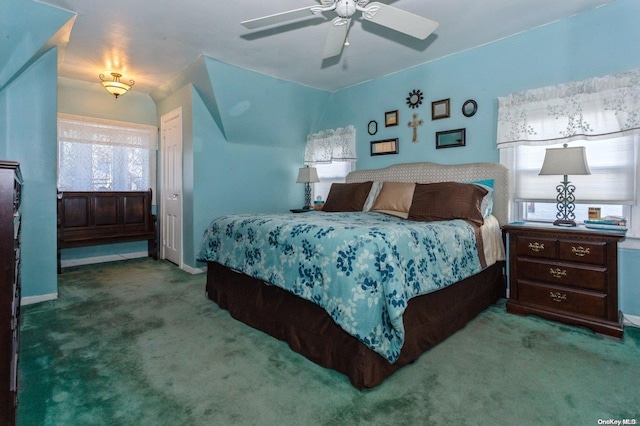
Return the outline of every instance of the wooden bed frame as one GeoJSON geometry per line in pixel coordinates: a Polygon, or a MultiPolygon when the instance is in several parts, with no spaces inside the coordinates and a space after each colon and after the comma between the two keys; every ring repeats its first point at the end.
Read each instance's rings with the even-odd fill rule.
{"type": "Polygon", "coordinates": [[[148,241],[148,255],[157,260],[157,241],[156,216],[152,214],[152,190],[146,191],[103,191],[91,192],[67,191],[58,193],[57,210],[57,247],[58,273],[62,272],[60,260],[62,249],[116,243],[139,241],[148,241]]]}
{"type": "MultiPolygon", "coordinates": [[[[282,289],[240,273],[214,262],[208,262],[206,291],[209,298],[215,301],[221,308],[229,310],[232,317],[288,343],[291,348],[319,365],[344,373],[355,387],[359,389],[375,387],[398,369],[414,361],[423,353],[460,329],[499,298],[505,296],[504,261],[500,261],[471,277],[433,293],[411,299],[404,314],[405,342],[397,362],[392,364],[340,328],[323,309],[313,303],[297,297],[282,289]]],[[[411,163],[392,166],[384,169],[352,172],[347,178],[347,182],[361,182],[370,180],[425,183],[445,181],[469,182],[486,179],[494,179],[494,213],[501,225],[507,222],[508,172],[502,165],[490,163],[447,166],[430,163],[411,163]]]]}

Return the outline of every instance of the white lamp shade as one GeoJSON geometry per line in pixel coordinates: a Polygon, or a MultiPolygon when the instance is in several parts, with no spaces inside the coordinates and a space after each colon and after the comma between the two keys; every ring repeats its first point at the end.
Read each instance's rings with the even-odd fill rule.
{"type": "Polygon", "coordinates": [[[296,183],[312,183],[319,182],[318,174],[317,173],[317,169],[312,167],[304,167],[299,169],[299,171],[296,183]]]}
{"type": "Polygon", "coordinates": [[[102,81],[101,83],[108,92],[114,95],[120,96],[128,92],[131,86],[121,82],[117,81],[102,81]]]}
{"type": "Polygon", "coordinates": [[[545,157],[539,175],[587,175],[591,174],[587,163],[585,147],[565,147],[563,148],[550,148],[546,149],[545,157]]]}

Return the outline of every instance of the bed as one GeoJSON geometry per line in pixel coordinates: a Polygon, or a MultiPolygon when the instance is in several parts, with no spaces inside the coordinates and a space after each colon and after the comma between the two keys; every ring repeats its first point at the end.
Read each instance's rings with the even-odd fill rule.
{"type": "Polygon", "coordinates": [[[349,174],[344,185],[333,185],[323,211],[299,214],[226,216],[214,219],[205,232],[198,255],[199,260],[207,262],[206,295],[236,319],[287,342],[292,349],[318,364],[345,374],[357,389],[375,387],[400,368],[413,362],[423,353],[457,331],[504,294],[504,248],[500,227],[508,217],[508,172],[502,165],[491,163],[441,165],[433,163],[407,163],[381,169],[356,171],[349,174]]]}

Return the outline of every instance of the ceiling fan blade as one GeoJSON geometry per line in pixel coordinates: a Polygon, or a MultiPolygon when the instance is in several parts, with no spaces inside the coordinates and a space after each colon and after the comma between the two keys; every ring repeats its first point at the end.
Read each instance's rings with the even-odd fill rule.
{"type": "Polygon", "coordinates": [[[266,16],[241,22],[242,25],[248,29],[254,29],[281,23],[305,17],[314,16],[311,9],[318,6],[309,6],[311,7],[306,7],[266,16]]]}
{"type": "Polygon", "coordinates": [[[341,54],[347,35],[351,19],[336,18],[331,24],[328,36],[326,40],[323,55],[323,59],[327,59],[341,54]],[[334,21],[341,19],[344,23],[340,25],[335,25],[334,21]]]}
{"type": "Polygon", "coordinates": [[[363,18],[375,23],[416,38],[424,40],[434,31],[438,28],[439,23],[415,14],[384,4],[378,2],[374,2],[368,4],[362,14],[363,18]]]}

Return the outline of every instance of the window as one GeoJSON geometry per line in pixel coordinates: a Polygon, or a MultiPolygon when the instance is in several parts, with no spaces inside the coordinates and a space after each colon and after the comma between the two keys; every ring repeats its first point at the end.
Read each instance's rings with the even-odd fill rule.
{"type": "MultiPolygon", "coordinates": [[[[638,136],[633,134],[604,140],[574,142],[571,146],[585,146],[587,159],[591,174],[584,176],[568,176],[569,181],[575,186],[576,209],[575,214],[577,222],[581,222],[588,218],[588,207],[600,207],[602,216],[611,215],[631,218],[638,175],[637,167],[638,161],[638,136]]],[[[538,176],[544,157],[546,148],[559,148],[561,144],[553,145],[519,145],[501,150],[502,161],[509,169],[513,170],[512,185],[515,219],[533,221],[554,221],[558,212],[555,200],[557,193],[556,188],[564,176],[538,176]]]]}
{"type": "Polygon", "coordinates": [[[320,198],[325,201],[328,194],[332,183],[343,183],[347,174],[355,169],[356,151],[355,147],[356,137],[354,125],[343,128],[325,130],[314,134],[308,135],[305,150],[304,162],[305,164],[316,168],[320,182],[314,184],[313,195],[314,199],[320,198]]]}
{"type": "Polygon", "coordinates": [[[516,93],[499,99],[497,145],[500,150],[501,163],[512,170],[512,219],[552,221],[557,213],[555,198],[557,194],[556,188],[564,176],[538,176],[547,148],[567,146],[584,146],[591,175],[567,177],[575,187],[576,219],[579,223],[588,218],[588,207],[600,207],[602,216],[608,215],[623,216],[629,220],[627,237],[640,237],[640,209],[637,198],[640,161],[638,151],[640,129],[640,68],[621,73],[516,93]]]}
{"type": "Polygon", "coordinates": [[[157,127],[151,126],[63,114],[58,115],[58,190],[95,191],[103,190],[120,191],[147,190],[155,187],[155,167],[157,143],[157,127]]]}
{"type": "Polygon", "coordinates": [[[321,200],[326,200],[332,183],[344,183],[346,175],[356,168],[354,168],[355,163],[350,161],[335,161],[328,164],[318,164],[314,166],[317,169],[318,177],[320,181],[314,184],[313,195],[314,200],[321,196],[321,200]]]}

